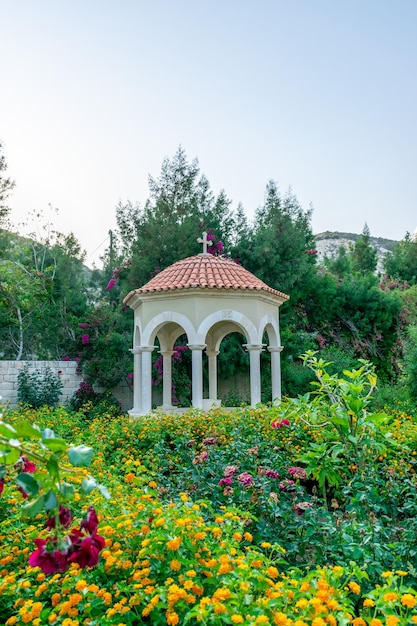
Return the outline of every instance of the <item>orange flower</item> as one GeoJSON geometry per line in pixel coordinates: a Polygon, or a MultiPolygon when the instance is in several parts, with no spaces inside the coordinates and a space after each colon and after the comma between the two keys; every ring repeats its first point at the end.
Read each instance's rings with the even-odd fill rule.
{"type": "Polygon", "coordinates": [[[178,550],[182,542],[182,539],[179,537],[175,537],[174,539],[170,540],[166,543],[166,545],[169,550],[174,550],[172,551],[178,550]]]}

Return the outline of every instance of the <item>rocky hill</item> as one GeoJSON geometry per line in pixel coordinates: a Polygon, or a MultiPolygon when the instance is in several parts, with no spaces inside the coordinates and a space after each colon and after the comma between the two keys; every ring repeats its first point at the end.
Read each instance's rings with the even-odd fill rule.
{"type": "MultiPolygon", "coordinates": [[[[348,249],[360,236],[359,234],[335,232],[326,231],[315,235],[318,262],[321,262],[325,257],[331,257],[336,254],[340,246],[344,246],[348,249]]],[[[382,272],[383,268],[383,260],[388,251],[392,251],[395,246],[398,242],[393,240],[375,237],[370,236],[370,243],[376,248],[378,255],[378,259],[377,272],[382,272]]]]}

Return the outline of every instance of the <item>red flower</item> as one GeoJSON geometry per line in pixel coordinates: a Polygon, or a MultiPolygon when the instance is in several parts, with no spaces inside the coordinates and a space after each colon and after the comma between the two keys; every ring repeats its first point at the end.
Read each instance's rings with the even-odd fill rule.
{"type": "Polygon", "coordinates": [[[53,543],[40,538],[34,539],[37,549],[30,555],[28,563],[33,567],[40,567],[45,574],[50,574],[61,571],[65,571],[68,565],[67,560],[67,553],[61,551],[53,548],[54,544],[56,545],[56,539],[53,543]]]}
{"type": "Polygon", "coordinates": [[[113,277],[112,279],[110,279],[106,287],[106,290],[111,290],[116,285],[116,281],[113,277]]]}
{"type": "Polygon", "coordinates": [[[98,518],[96,512],[94,508],[90,507],[88,511],[87,516],[81,523],[81,528],[86,530],[90,535],[94,535],[96,533],[98,525],[98,518]]]}
{"type": "Polygon", "coordinates": [[[2,493],[4,488],[5,482],[5,481],[2,477],[0,480],[0,496],[2,493]]]}
{"type": "Polygon", "coordinates": [[[271,423],[271,427],[274,428],[280,428],[283,426],[288,426],[290,425],[290,421],[287,419],[280,420],[282,421],[275,420],[271,423]]]}
{"type": "MultiPolygon", "coordinates": [[[[58,518],[59,520],[59,524],[65,528],[69,528],[72,520],[72,515],[69,508],[60,505],[58,518]]],[[[47,521],[45,526],[49,529],[56,528],[56,516],[52,516],[47,521]]]]}
{"type": "Polygon", "coordinates": [[[75,544],[74,549],[68,559],[68,562],[75,562],[82,568],[89,567],[93,567],[97,565],[99,558],[100,551],[105,547],[105,539],[95,533],[93,536],[85,537],[82,541],[75,544]]]}
{"type": "Polygon", "coordinates": [[[36,467],[35,463],[34,463],[25,457],[22,457],[23,463],[24,461],[23,467],[21,471],[24,472],[29,473],[33,473],[36,471],[36,467]]]}

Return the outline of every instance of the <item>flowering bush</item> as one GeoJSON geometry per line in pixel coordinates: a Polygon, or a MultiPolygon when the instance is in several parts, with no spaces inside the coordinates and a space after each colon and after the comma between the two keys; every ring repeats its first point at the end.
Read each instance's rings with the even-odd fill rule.
{"type": "MultiPolygon", "coordinates": [[[[89,479],[83,466],[66,474],[66,484],[73,488],[72,500],[60,502],[53,515],[35,511],[29,522],[20,517],[22,498],[18,486],[28,488],[30,481],[18,485],[10,479],[12,473],[23,469],[27,461],[18,455],[19,469],[10,468],[0,502],[1,531],[0,554],[0,612],[6,625],[20,624],[80,626],[144,624],[286,624],[316,626],[346,624],[379,626],[417,623],[414,537],[417,530],[415,459],[417,425],[411,417],[396,412],[382,424],[401,447],[390,447],[377,458],[371,448],[363,471],[344,458],[345,478],[328,492],[329,508],[324,507],[317,481],[297,459],[313,445],[325,442],[330,429],[318,429],[302,420],[295,407],[284,402],[278,407],[245,408],[232,412],[214,410],[207,414],[194,410],[179,415],[150,415],[138,420],[104,414],[85,423],[79,413],[67,413],[64,409],[6,412],[6,421],[14,429],[18,423],[38,424],[41,433],[53,422],[59,440],[70,433],[77,446],[95,446],[92,470],[112,495],[106,500],[103,490],[87,491],[88,502],[80,496],[79,487],[89,479]],[[60,540],[66,541],[67,551],[54,556],[53,536],[58,523],[60,540]],[[290,423],[278,429],[271,424],[285,420],[290,423]],[[404,445],[410,449],[404,458],[404,445]]],[[[38,468],[32,473],[37,481],[40,464],[26,456],[38,468]]],[[[66,464],[66,452],[58,453],[66,464]]]]}

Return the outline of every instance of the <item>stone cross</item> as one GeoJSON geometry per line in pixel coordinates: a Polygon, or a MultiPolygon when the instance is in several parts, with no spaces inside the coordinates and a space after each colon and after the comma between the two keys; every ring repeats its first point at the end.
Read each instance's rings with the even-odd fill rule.
{"type": "Polygon", "coordinates": [[[204,231],[202,234],[203,236],[202,238],[198,238],[197,241],[198,243],[202,243],[203,245],[203,254],[207,254],[207,247],[211,246],[213,242],[207,239],[207,232],[204,231]]]}

